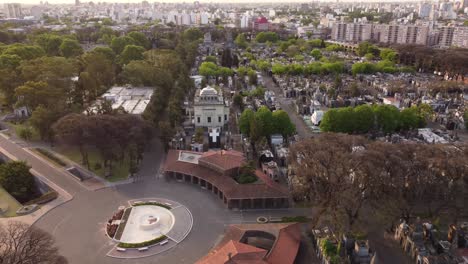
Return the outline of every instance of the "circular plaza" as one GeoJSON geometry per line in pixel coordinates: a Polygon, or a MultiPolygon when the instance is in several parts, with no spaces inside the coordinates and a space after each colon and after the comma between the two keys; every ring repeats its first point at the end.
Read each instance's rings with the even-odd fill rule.
{"type": "Polygon", "coordinates": [[[120,206],[113,216],[108,221],[106,225],[106,233],[116,244],[107,254],[107,256],[117,258],[140,258],[155,255],[163,252],[173,247],[182,241],[189,233],[193,224],[193,218],[189,210],[181,204],[170,200],[159,198],[143,198],[141,199],[128,201],[128,206],[120,206]]]}

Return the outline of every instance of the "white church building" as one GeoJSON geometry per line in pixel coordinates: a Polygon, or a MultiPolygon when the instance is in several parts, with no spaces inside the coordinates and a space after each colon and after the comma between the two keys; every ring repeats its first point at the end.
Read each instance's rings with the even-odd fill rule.
{"type": "Polygon", "coordinates": [[[229,106],[224,100],[222,92],[218,92],[215,88],[208,86],[200,90],[197,90],[194,101],[193,107],[194,121],[195,127],[220,128],[227,124],[229,120],[229,106]]]}

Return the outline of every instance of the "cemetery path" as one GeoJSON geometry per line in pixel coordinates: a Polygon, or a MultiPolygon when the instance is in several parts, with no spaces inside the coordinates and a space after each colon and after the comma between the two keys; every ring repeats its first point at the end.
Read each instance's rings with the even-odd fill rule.
{"type": "Polygon", "coordinates": [[[292,122],[295,124],[298,135],[301,139],[309,138],[313,136],[314,134],[304,121],[301,116],[299,116],[292,105],[293,100],[284,97],[282,92],[280,88],[273,82],[272,78],[266,75],[262,75],[265,87],[268,90],[275,92],[277,101],[280,105],[281,109],[287,112],[292,122]]]}

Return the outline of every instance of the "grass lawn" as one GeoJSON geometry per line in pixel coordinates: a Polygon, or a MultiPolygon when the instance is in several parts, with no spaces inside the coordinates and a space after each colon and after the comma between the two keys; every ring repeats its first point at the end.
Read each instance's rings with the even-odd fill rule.
{"type": "Polygon", "coordinates": [[[0,215],[2,216],[11,217],[16,216],[16,212],[22,205],[15,199],[10,195],[9,194],[6,190],[1,187],[0,188],[0,204],[4,204],[8,205],[8,209],[6,213],[7,214],[0,215]]]}
{"type": "MultiPolygon", "coordinates": [[[[128,156],[126,156],[123,162],[113,162],[112,176],[105,178],[105,179],[111,182],[127,179],[129,172],[130,162],[128,156]]],[[[104,178],[104,174],[103,161],[101,156],[99,152],[95,149],[88,149],[88,157],[90,164],[90,170],[100,177],[104,178]],[[101,168],[97,169],[95,165],[98,163],[101,163],[101,168]]],[[[77,163],[82,165],[82,160],[81,155],[78,148],[74,147],[62,146],[58,146],[53,149],[63,155],[67,157],[71,160],[77,163]]]]}

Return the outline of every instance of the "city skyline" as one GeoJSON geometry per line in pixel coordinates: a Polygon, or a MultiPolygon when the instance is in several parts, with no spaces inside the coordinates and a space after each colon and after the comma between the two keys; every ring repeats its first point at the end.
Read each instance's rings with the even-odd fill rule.
{"type": "MultiPolygon", "coordinates": [[[[257,0],[253,1],[245,0],[219,0],[215,1],[198,1],[205,4],[214,3],[304,3],[321,2],[325,2],[336,3],[336,1],[324,0],[309,1],[299,0],[257,0]]],[[[144,1],[138,0],[100,0],[98,1],[82,1],[82,3],[94,2],[95,3],[103,2],[106,3],[140,3],[144,1]]],[[[40,4],[41,0],[18,0],[14,1],[9,1],[2,4],[13,3],[17,3],[21,4],[30,5],[40,4]]],[[[41,1],[43,2],[47,2],[50,4],[75,4],[75,0],[50,0],[48,1],[41,1]]],[[[183,0],[161,0],[157,1],[146,1],[150,3],[156,2],[163,3],[191,3],[191,1],[183,0]]],[[[392,2],[397,3],[402,1],[384,0],[377,1],[373,0],[362,0],[359,2],[372,2],[376,3],[380,2],[385,3],[390,3],[392,2]]],[[[355,1],[349,0],[340,0],[339,2],[353,2],[355,1]]],[[[417,0],[410,0],[404,2],[422,2],[417,0]]]]}

